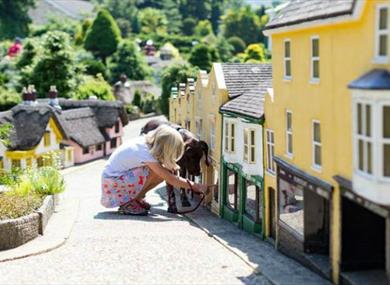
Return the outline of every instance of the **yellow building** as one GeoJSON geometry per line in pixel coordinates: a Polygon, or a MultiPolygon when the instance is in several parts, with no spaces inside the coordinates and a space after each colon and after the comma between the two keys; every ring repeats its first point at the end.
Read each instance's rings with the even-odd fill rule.
{"type": "Polygon", "coordinates": [[[310,1],[292,1],[266,26],[266,34],[272,39],[273,90],[269,91],[265,104],[265,147],[267,153],[265,183],[269,203],[266,234],[275,241],[277,248],[304,262],[337,283],[367,281],[361,284],[388,284],[386,278],[390,271],[390,236],[388,207],[390,203],[390,78],[389,70],[390,36],[390,2],[385,0],[356,0],[335,1],[314,0],[310,1]],[[376,279],[361,279],[362,275],[369,278],[374,268],[376,279]]]}

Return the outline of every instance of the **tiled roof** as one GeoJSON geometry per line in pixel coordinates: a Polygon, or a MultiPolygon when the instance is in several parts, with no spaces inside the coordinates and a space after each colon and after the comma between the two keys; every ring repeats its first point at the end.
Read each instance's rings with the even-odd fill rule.
{"type": "Polygon", "coordinates": [[[291,0],[289,4],[273,17],[267,25],[265,29],[268,30],[281,27],[286,26],[323,19],[352,14],[355,4],[355,2],[360,0],[291,0]]]}
{"type": "Polygon", "coordinates": [[[354,89],[358,89],[379,90],[390,90],[390,74],[388,70],[382,69],[374,69],[355,80],[351,82],[348,86],[349,88],[354,89]]]}
{"type": "Polygon", "coordinates": [[[255,88],[264,88],[265,92],[269,85],[272,80],[272,65],[268,63],[258,64],[231,63],[230,63],[221,64],[225,82],[229,97],[230,98],[234,98],[243,94],[255,88]]]}

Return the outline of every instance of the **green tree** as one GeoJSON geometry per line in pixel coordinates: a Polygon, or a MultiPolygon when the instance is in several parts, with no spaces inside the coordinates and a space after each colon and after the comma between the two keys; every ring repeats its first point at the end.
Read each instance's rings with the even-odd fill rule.
{"type": "Polygon", "coordinates": [[[136,45],[133,41],[129,40],[123,40],[120,44],[117,51],[113,55],[109,64],[111,82],[113,83],[118,80],[121,74],[125,74],[129,79],[138,80],[142,80],[149,76],[150,72],[149,68],[145,62],[144,58],[138,50],[136,45]]]}
{"type": "Polygon", "coordinates": [[[135,90],[134,97],[132,103],[133,105],[138,107],[140,108],[142,107],[141,100],[141,94],[140,90],[136,89],[138,90],[135,90]]]}
{"type": "Polygon", "coordinates": [[[96,56],[101,58],[105,61],[107,57],[113,54],[116,50],[118,45],[121,38],[121,33],[119,28],[115,21],[111,15],[108,10],[102,9],[98,13],[93,23],[86,36],[84,44],[85,49],[90,51],[96,56]]]}
{"type": "Polygon", "coordinates": [[[168,32],[169,33],[179,33],[181,29],[182,25],[182,17],[180,13],[179,8],[178,1],[176,0],[164,0],[162,9],[165,14],[166,18],[169,19],[168,32]]]}
{"type": "Polygon", "coordinates": [[[167,32],[168,25],[168,21],[164,13],[160,10],[153,8],[146,8],[142,10],[141,10],[139,14],[139,16],[141,27],[141,32],[147,34],[157,33],[158,34],[166,34],[167,32]]]}
{"type": "Polygon", "coordinates": [[[92,20],[88,18],[88,19],[83,20],[83,21],[80,26],[79,24],[78,31],[75,36],[75,41],[76,45],[82,45],[85,39],[87,32],[92,25],[92,20]]]}
{"type": "Polygon", "coordinates": [[[194,34],[195,28],[197,24],[196,20],[194,18],[190,17],[184,20],[182,24],[182,31],[184,35],[190,36],[194,34]]]}
{"type": "Polygon", "coordinates": [[[31,21],[28,15],[28,12],[30,8],[34,7],[35,3],[35,0],[0,0],[0,39],[12,39],[16,36],[23,37],[27,35],[29,31],[28,26],[31,21]]]}
{"type": "Polygon", "coordinates": [[[216,34],[218,34],[219,30],[219,26],[221,17],[223,14],[223,12],[224,0],[211,0],[211,17],[210,19],[212,24],[213,32],[216,34]]]}
{"type": "Polygon", "coordinates": [[[211,1],[209,0],[181,0],[180,3],[180,11],[183,17],[183,18],[192,17],[201,20],[210,18],[211,8],[211,1]]]}
{"type": "Polygon", "coordinates": [[[266,59],[266,50],[263,44],[250,44],[245,51],[244,61],[247,62],[249,61],[254,62],[264,62],[266,59]]]}
{"type": "Polygon", "coordinates": [[[189,61],[192,65],[197,67],[203,70],[210,71],[213,62],[218,62],[219,60],[219,56],[218,52],[215,48],[202,43],[195,46],[192,51],[189,58],[189,61]]]}
{"type": "Polygon", "coordinates": [[[205,20],[200,20],[196,26],[194,31],[196,36],[200,37],[204,37],[208,35],[213,34],[212,26],[210,22],[211,21],[205,20]]]}
{"type": "Polygon", "coordinates": [[[260,37],[263,27],[259,17],[256,12],[251,9],[249,5],[238,10],[229,10],[222,18],[222,25],[223,35],[228,38],[235,36],[239,37],[247,44],[255,43],[260,41],[261,37],[260,37]]]}
{"type": "Polygon", "coordinates": [[[95,96],[99,99],[107,101],[111,101],[115,100],[112,90],[111,85],[106,82],[101,74],[99,74],[95,77],[85,77],[84,81],[79,85],[73,97],[74,99],[83,100],[90,98],[90,96],[95,96]]]}
{"type": "Polygon", "coordinates": [[[37,45],[33,40],[29,40],[25,45],[23,49],[22,55],[20,56],[19,60],[16,65],[19,69],[32,64],[34,59],[37,54],[37,45]]]}
{"type": "Polygon", "coordinates": [[[140,33],[140,26],[138,16],[137,0],[106,0],[105,3],[107,8],[115,19],[116,19],[124,37],[129,32],[128,25],[125,21],[127,21],[130,25],[132,32],[136,33],[140,33]]]}
{"type": "Polygon", "coordinates": [[[245,51],[246,45],[244,41],[240,38],[236,36],[234,36],[230,38],[229,37],[228,41],[230,45],[232,45],[234,50],[233,51],[235,54],[240,53],[245,51]]]}
{"type": "Polygon", "coordinates": [[[230,61],[234,51],[234,47],[223,37],[221,37],[221,36],[217,38],[217,41],[215,47],[217,50],[219,55],[222,62],[226,62],[230,61]]]}
{"type": "Polygon", "coordinates": [[[78,67],[76,64],[71,48],[69,35],[63,32],[56,31],[58,32],[50,32],[43,36],[43,53],[42,55],[31,68],[23,69],[23,77],[21,81],[22,85],[33,84],[35,85],[39,97],[46,97],[51,85],[56,85],[59,92],[63,97],[71,97],[77,85],[78,75],[78,67]]]}
{"type": "Polygon", "coordinates": [[[175,86],[181,82],[186,82],[187,78],[195,78],[197,74],[198,69],[193,67],[188,64],[174,64],[164,69],[161,78],[162,92],[160,104],[161,110],[163,114],[168,115],[169,111],[169,99],[171,92],[171,88],[175,86]]]}

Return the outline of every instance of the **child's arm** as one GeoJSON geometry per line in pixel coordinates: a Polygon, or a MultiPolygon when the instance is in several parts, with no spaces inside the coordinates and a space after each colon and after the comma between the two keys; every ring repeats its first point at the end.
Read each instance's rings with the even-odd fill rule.
{"type": "MultiPolygon", "coordinates": [[[[187,181],[187,180],[175,175],[161,165],[160,163],[156,162],[145,162],[145,163],[149,168],[152,171],[158,176],[164,180],[169,184],[173,185],[174,187],[179,188],[190,189],[190,187],[187,181]]],[[[207,185],[199,184],[190,181],[190,183],[193,188],[193,190],[200,192],[206,192],[207,190],[207,185]]]]}

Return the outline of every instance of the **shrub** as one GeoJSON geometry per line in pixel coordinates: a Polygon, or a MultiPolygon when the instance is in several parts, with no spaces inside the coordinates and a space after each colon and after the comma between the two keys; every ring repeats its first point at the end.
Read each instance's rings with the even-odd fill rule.
{"type": "Polygon", "coordinates": [[[86,59],[81,62],[83,64],[85,68],[84,72],[89,75],[95,76],[98,74],[102,74],[104,78],[105,76],[106,78],[106,68],[104,64],[99,60],[93,59],[86,59]]]}
{"type": "Polygon", "coordinates": [[[88,99],[92,96],[96,96],[97,98],[102,100],[111,101],[115,100],[112,90],[111,86],[105,81],[101,74],[99,74],[95,77],[88,76],[84,78],[84,82],[80,84],[75,93],[74,99],[83,100],[88,99]]]}
{"type": "Polygon", "coordinates": [[[239,53],[244,52],[246,45],[244,41],[240,38],[236,36],[235,36],[228,39],[228,43],[233,46],[235,55],[236,54],[239,53]]]}
{"type": "Polygon", "coordinates": [[[37,45],[31,40],[27,42],[23,48],[23,51],[16,65],[19,69],[32,64],[34,59],[38,52],[37,49],[37,45]]]}
{"type": "Polygon", "coordinates": [[[125,109],[127,114],[139,114],[140,112],[139,107],[132,104],[127,104],[126,106],[125,104],[125,109]]]}
{"type": "Polygon", "coordinates": [[[253,62],[257,61],[258,62],[264,62],[266,59],[266,50],[263,44],[250,44],[245,51],[245,56],[244,61],[246,62],[250,61],[253,62]]]}
{"type": "Polygon", "coordinates": [[[195,19],[191,17],[187,17],[183,22],[182,27],[182,31],[184,35],[190,36],[194,34],[195,26],[196,28],[197,23],[196,19],[195,19]]]}
{"type": "Polygon", "coordinates": [[[98,12],[98,13],[95,19],[86,36],[84,44],[85,49],[90,51],[96,56],[101,58],[105,61],[106,58],[111,55],[115,52],[117,48],[121,38],[121,33],[119,28],[115,21],[111,15],[107,10],[103,9],[98,12]]]}
{"type": "Polygon", "coordinates": [[[13,192],[8,193],[4,193],[0,194],[0,220],[13,219],[21,217],[30,214],[34,210],[40,207],[42,202],[42,198],[36,195],[29,195],[22,197],[13,192]]]}
{"type": "Polygon", "coordinates": [[[136,89],[138,90],[135,90],[134,96],[132,104],[135,106],[139,107],[143,106],[141,104],[141,94],[140,90],[136,89]]]}
{"type": "Polygon", "coordinates": [[[206,20],[202,20],[197,23],[197,24],[194,31],[195,35],[196,35],[199,37],[204,37],[210,34],[213,34],[212,26],[210,21],[206,20]]]}
{"type": "Polygon", "coordinates": [[[213,62],[218,62],[219,60],[219,56],[218,51],[214,48],[205,44],[199,44],[194,47],[194,48],[191,53],[189,58],[189,62],[193,65],[198,67],[203,70],[210,71],[213,62]]]}
{"type": "Polygon", "coordinates": [[[1,87],[0,88],[0,111],[4,111],[9,109],[21,102],[21,98],[19,94],[14,91],[8,90],[1,87]]]}

